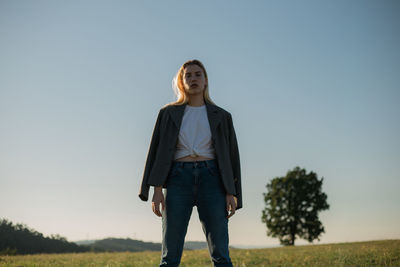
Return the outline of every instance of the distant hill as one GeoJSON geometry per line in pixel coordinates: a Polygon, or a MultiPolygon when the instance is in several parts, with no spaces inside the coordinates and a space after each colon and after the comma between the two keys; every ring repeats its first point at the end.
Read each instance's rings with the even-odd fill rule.
{"type": "Polygon", "coordinates": [[[6,219],[0,219],[0,254],[12,255],[21,254],[48,253],[80,252],[87,251],[86,248],[71,242],[68,242],[65,238],[58,235],[52,235],[48,237],[43,236],[43,234],[36,231],[23,224],[14,224],[6,219]]]}
{"type": "Polygon", "coordinates": [[[203,249],[208,248],[208,246],[206,242],[200,241],[185,241],[184,245],[184,249],[190,250],[203,249]]]}
{"type": "MultiPolygon", "coordinates": [[[[51,235],[50,237],[46,237],[42,234],[24,224],[14,224],[6,219],[0,219],[0,254],[7,255],[46,253],[59,253],[82,252],[90,251],[93,252],[122,252],[127,251],[132,252],[147,251],[161,251],[161,243],[146,242],[139,240],[135,240],[128,238],[107,238],[99,240],[85,240],[72,242],[68,242],[66,238],[59,235],[51,235]]],[[[207,248],[207,243],[200,241],[186,241],[184,244],[184,250],[194,250],[207,248]]]]}
{"type": "Polygon", "coordinates": [[[72,241],[75,243],[79,245],[88,245],[93,243],[97,240],[80,240],[78,241],[72,241]]]}
{"type": "Polygon", "coordinates": [[[126,251],[135,252],[148,250],[153,251],[157,251],[161,250],[161,244],[159,243],[146,242],[138,240],[134,240],[129,238],[124,239],[120,238],[105,238],[107,239],[95,240],[94,242],[90,243],[86,241],[87,245],[82,245],[80,246],[88,247],[90,251],[107,252],[124,252],[126,251]]]}
{"type": "MultiPolygon", "coordinates": [[[[143,250],[160,251],[161,249],[161,243],[146,242],[138,240],[134,240],[129,238],[124,239],[120,238],[107,238],[99,240],[82,240],[73,242],[79,245],[86,246],[93,251],[119,251],[117,252],[126,251],[145,251],[143,250]]],[[[204,249],[208,247],[206,242],[200,241],[185,241],[184,245],[184,249],[189,250],[204,249]]]]}

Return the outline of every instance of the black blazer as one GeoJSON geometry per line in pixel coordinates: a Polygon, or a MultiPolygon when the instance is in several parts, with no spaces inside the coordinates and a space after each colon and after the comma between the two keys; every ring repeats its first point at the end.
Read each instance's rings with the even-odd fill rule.
{"type": "MultiPolygon", "coordinates": [[[[159,111],[148,152],[139,194],[140,200],[147,201],[150,186],[161,186],[166,189],[166,181],[172,164],[184,111],[186,104],[180,105],[171,105],[163,107],[159,111]]],[[[237,209],[242,208],[241,173],[239,151],[231,114],[227,111],[218,106],[205,101],[209,123],[212,135],[212,142],[214,146],[219,169],[226,192],[234,195],[237,205],[237,209]]]]}

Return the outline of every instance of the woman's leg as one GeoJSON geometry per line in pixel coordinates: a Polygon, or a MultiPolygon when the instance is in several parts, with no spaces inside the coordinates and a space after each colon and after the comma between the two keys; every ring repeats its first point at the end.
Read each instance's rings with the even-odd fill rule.
{"type": "Polygon", "coordinates": [[[202,227],[207,239],[209,251],[214,266],[232,266],[231,260],[229,254],[228,219],[225,217],[229,214],[226,209],[226,195],[218,169],[215,163],[211,162],[208,167],[204,167],[201,171],[201,176],[199,180],[199,190],[197,196],[197,207],[202,227]]]}
{"type": "Polygon", "coordinates": [[[168,177],[166,195],[166,205],[165,209],[162,213],[162,249],[160,266],[179,266],[183,250],[185,236],[186,236],[189,219],[190,219],[193,207],[193,195],[189,189],[188,183],[184,182],[191,179],[190,172],[185,171],[181,168],[179,168],[172,166],[171,175],[168,177]]]}

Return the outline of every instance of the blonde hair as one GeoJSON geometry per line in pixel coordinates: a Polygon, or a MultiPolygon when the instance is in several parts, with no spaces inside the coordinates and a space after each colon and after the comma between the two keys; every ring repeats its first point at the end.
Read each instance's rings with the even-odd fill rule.
{"type": "Polygon", "coordinates": [[[188,103],[189,97],[188,97],[184,88],[183,79],[183,72],[185,68],[189,65],[198,65],[203,71],[206,80],[206,84],[207,84],[203,92],[203,96],[205,101],[207,102],[215,105],[215,104],[211,99],[209,95],[208,77],[204,66],[199,60],[195,59],[191,60],[189,60],[184,63],[179,69],[172,81],[172,87],[177,98],[177,100],[166,104],[165,106],[174,105],[180,105],[188,103]]]}

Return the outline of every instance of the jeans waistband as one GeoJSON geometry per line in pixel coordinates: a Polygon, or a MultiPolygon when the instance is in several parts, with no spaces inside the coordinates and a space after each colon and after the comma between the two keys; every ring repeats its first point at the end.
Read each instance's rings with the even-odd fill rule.
{"type": "Polygon", "coordinates": [[[194,161],[173,161],[173,167],[190,168],[210,167],[214,167],[217,166],[217,160],[215,159],[210,159],[212,160],[194,161]]]}

